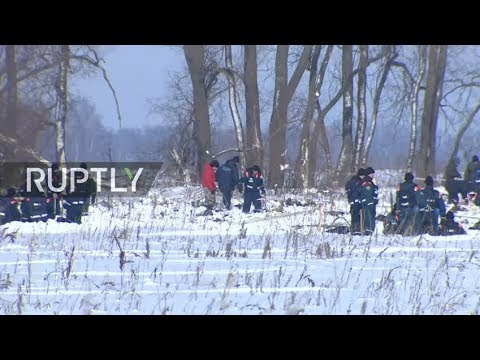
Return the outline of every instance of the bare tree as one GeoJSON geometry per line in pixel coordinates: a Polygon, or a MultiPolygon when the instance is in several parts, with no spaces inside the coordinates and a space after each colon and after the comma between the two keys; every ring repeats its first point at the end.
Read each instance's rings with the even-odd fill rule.
{"type": "Polygon", "coordinates": [[[244,77],[245,95],[246,117],[246,153],[245,155],[247,164],[258,164],[263,166],[263,147],[260,123],[260,115],[259,94],[257,76],[257,45],[244,45],[244,77]]]}
{"type": "Polygon", "coordinates": [[[225,70],[228,82],[229,108],[231,113],[234,124],[235,132],[237,143],[237,148],[241,150],[240,155],[241,164],[245,165],[245,153],[244,132],[240,114],[238,109],[236,84],[235,73],[233,69],[232,53],[232,49],[231,45],[225,45],[225,62],[227,67],[225,70]]]}
{"type": "Polygon", "coordinates": [[[426,89],[424,101],[424,106],[421,125],[421,131],[420,146],[417,165],[417,176],[422,177],[432,174],[435,169],[436,139],[436,133],[440,103],[442,98],[443,82],[447,58],[447,45],[430,45],[428,52],[428,66],[426,83],[426,89]]]}
{"type": "Polygon", "coordinates": [[[364,152],[364,143],[367,119],[366,108],[366,99],[367,77],[368,55],[368,45],[359,45],[360,55],[357,88],[357,109],[358,113],[354,149],[354,167],[357,168],[361,166],[364,152]]]}
{"type": "Polygon", "coordinates": [[[68,78],[70,59],[70,50],[69,45],[60,45],[59,54],[60,59],[59,64],[56,87],[57,99],[56,117],[55,121],[56,137],[57,161],[62,166],[64,166],[66,162],[65,151],[65,125],[68,108],[68,78]]]}
{"type": "Polygon", "coordinates": [[[312,49],[312,45],[305,45],[296,67],[290,80],[288,80],[288,63],[289,45],[277,45],[275,65],[275,86],[272,112],[269,129],[269,157],[270,161],[268,183],[275,187],[283,187],[284,181],[284,174],[281,166],[285,164],[287,120],[288,106],[299,83],[308,63],[312,49]]]}
{"type": "MultiPolygon", "coordinates": [[[[16,49],[16,45],[6,45],[7,89],[7,102],[6,107],[7,111],[4,120],[3,133],[8,137],[16,141],[17,137],[16,131],[17,129],[17,69],[15,55],[16,49]]],[[[14,164],[10,163],[15,160],[16,147],[6,145],[4,148],[5,159],[7,162],[5,165],[4,171],[5,185],[9,187],[14,186],[17,181],[17,175],[14,164]]]]}
{"type": "Polygon", "coordinates": [[[342,83],[345,87],[345,90],[343,94],[343,108],[342,131],[342,145],[338,163],[337,166],[337,178],[345,177],[352,171],[353,161],[353,149],[352,130],[353,108],[353,49],[352,45],[343,45],[342,50],[342,83]]]}
{"type": "Polygon", "coordinates": [[[196,167],[198,176],[200,177],[203,164],[209,161],[210,157],[209,155],[211,142],[210,135],[210,128],[209,107],[207,93],[205,61],[205,49],[204,45],[184,45],[183,48],[185,57],[188,67],[192,83],[193,91],[193,95],[194,139],[197,145],[198,162],[196,167]]]}
{"type": "MultiPolygon", "coordinates": [[[[320,45],[314,45],[308,67],[310,72],[306,111],[304,117],[300,137],[300,147],[295,167],[296,181],[296,185],[304,188],[304,189],[308,188],[309,175],[311,162],[310,161],[310,157],[314,156],[316,158],[315,154],[309,154],[309,138],[311,134],[311,127],[315,110],[317,96],[320,86],[323,81],[324,71],[319,77],[318,72],[318,63],[320,55],[321,47],[320,45]]],[[[315,138],[311,141],[317,141],[315,138]]]]}
{"type": "Polygon", "coordinates": [[[419,46],[420,62],[420,70],[414,84],[412,105],[411,134],[411,138],[410,142],[408,158],[407,163],[407,171],[412,171],[415,157],[417,137],[417,127],[419,94],[421,89],[421,84],[424,78],[426,67],[426,54],[427,48],[424,44],[419,46]]]}
{"type": "Polygon", "coordinates": [[[394,59],[398,56],[398,52],[396,51],[394,46],[387,46],[386,51],[386,57],[385,61],[381,70],[381,74],[378,81],[374,92],[373,101],[373,108],[372,112],[370,129],[366,140],[364,154],[360,166],[364,166],[368,163],[369,159],[369,155],[373,140],[376,128],[381,96],[389,73],[394,59]]]}

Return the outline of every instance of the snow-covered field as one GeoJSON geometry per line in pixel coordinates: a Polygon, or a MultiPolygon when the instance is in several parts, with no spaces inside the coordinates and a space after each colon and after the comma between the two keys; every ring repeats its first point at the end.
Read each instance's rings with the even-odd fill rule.
{"type": "MultiPolygon", "coordinates": [[[[346,201],[342,193],[317,192],[307,195],[316,205],[279,207],[279,198],[267,197],[268,212],[257,214],[244,214],[238,208],[208,216],[197,216],[203,209],[192,207],[191,202],[202,198],[199,186],[158,189],[145,199],[100,201],[80,225],[57,223],[50,220],[46,223],[11,223],[0,227],[0,313],[7,314],[477,314],[480,308],[480,231],[467,228],[480,219],[480,211],[474,206],[468,206],[456,216],[467,230],[467,235],[444,237],[421,236],[409,237],[382,235],[383,224],[377,221],[377,233],[370,237],[326,233],[323,226],[330,223],[346,224],[336,211],[346,211],[345,218],[349,219],[346,201]]],[[[391,174],[383,173],[375,179],[381,188],[378,214],[387,214],[390,196],[395,190],[391,174]]],[[[304,196],[296,196],[297,201],[304,202],[304,196]]]]}

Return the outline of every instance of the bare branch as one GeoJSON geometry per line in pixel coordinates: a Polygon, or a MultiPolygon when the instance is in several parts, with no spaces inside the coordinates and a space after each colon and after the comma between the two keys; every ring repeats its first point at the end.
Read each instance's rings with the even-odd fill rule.
{"type": "Polygon", "coordinates": [[[10,137],[6,136],[1,133],[0,134],[0,142],[13,146],[19,150],[20,150],[34,158],[36,160],[40,162],[49,166],[51,165],[49,161],[45,159],[35,151],[32,149],[24,147],[18,144],[17,141],[10,137]]]}
{"type": "Polygon", "coordinates": [[[98,57],[98,55],[94,49],[88,47],[89,51],[95,56],[95,60],[87,56],[81,55],[72,55],[71,58],[80,61],[84,61],[101,70],[103,75],[104,80],[106,81],[113,95],[116,105],[117,115],[119,122],[120,127],[122,127],[122,119],[118,100],[114,89],[109,79],[105,68],[101,64],[102,59],[98,57]]]}

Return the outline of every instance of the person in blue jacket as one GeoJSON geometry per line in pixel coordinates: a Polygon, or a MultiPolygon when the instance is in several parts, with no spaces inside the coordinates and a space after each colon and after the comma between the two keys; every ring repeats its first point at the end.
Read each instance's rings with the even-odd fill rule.
{"type": "Polygon", "coordinates": [[[232,194],[235,188],[235,187],[239,187],[239,173],[238,168],[239,158],[240,157],[236,156],[228,160],[218,168],[215,174],[216,182],[218,183],[218,187],[220,191],[223,195],[223,203],[226,210],[230,210],[231,206],[231,202],[232,194]]]}
{"type": "Polygon", "coordinates": [[[258,164],[246,169],[244,176],[240,180],[240,184],[244,186],[244,194],[243,213],[249,213],[251,208],[252,202],[254,206],[254,212],[262,212],[261,200],[262,196],[260,194],[265,195],[266,192],[264,186],[264,181],[258,164]]]}

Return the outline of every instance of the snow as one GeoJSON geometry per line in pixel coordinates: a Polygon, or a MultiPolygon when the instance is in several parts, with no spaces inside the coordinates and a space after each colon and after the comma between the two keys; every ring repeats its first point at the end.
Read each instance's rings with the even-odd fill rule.
{"type": "MultiPolygon", "coordinates": [[[[456,214],[456,219],[464,224],[468,234],[446,237],[435,237],[428,235],[409,237],[382,235],[382,224],[377,221],[377,233],[370,237],[326,233],[321,225],[334,223],[345,224],[343,218],[349,219],[346,200],[342,192],[312,191],[307,195],[316,205],[302,206],[296,205],[279,207],[288,197],[304,204],[304,195],[277,197],[269,193],[266,200],[268,212],[244,214],[236,206],[230,211],[219,211],[209,216],[198,216],[205,208],[192,206],[192,202],[203,199],[200,186],[153,189],[144,199],[100,199],[80,225],[49,221],[45,223],[11,223],[0,227],[0,313],[7,314],[322,314],[477,314],[480,306],[480,231],[467,229],[480,219],[480,210],[471,204],[456,214]]],[[[380,201],[377,214],[386,214],[390,205],[390,195],[404,175],[377,170],[375,181],[380,187],[380,201]]],[[[234,204],[240,204],[240,197],[236,192],[234,204]]]]}

